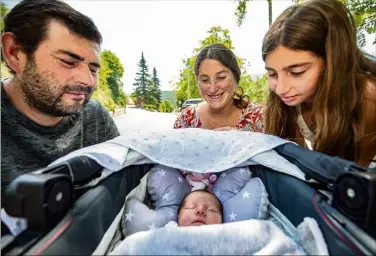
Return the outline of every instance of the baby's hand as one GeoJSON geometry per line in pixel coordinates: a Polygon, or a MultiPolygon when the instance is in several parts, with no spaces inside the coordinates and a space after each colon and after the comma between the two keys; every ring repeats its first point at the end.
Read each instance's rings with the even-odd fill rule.
{"type": "Polygon", "coordinates": [[[214,129],[216,131],[224,131],[235,130],[239,130],[235,127],[227,126],[226,127],[222,127],[214,129]]]}

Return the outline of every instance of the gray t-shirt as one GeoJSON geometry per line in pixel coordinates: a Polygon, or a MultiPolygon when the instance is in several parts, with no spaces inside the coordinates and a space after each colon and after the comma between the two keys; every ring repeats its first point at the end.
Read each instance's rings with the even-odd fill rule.
{"type": "Polygon", "coordinates": [[[109,140],[120,135],[115,123],[109,113],[98,101],[91,99],[85,106],[81,114],[64,117],[62,121],[57,125],[53,127],[44,127],[35,123],[14,107],[9,100],[1,82],[1,187],[2,193],[11,181],[20,175],[26,173],[45,167],[55,160],[75,150],[109,140]]]}

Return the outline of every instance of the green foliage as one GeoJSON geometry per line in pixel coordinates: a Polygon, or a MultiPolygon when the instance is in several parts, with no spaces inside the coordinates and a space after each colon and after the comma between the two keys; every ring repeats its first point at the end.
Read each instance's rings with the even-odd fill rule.
{"type": "Polygon", "coordinates": [[[111,92],[111,97],[116,105],[123,107],[126,105],[126,98],[122,89],[123,85],[121,79],[124,73],[124,69],[121,63],[119,58],[112,52],[108,50],[104,50],[101,55],[101,64],[105,66],[105,70],[102,68],[104,76],[102,82],[105,83],[111,92]]]}
{"type": "MultiPolygon", "coordinates": [[[[239,27],[243,24],[247,11],[247,3],[251,0],[235,0],[238,4],[235,13],[236,20],[239,27]]],[[[272,0],[266,0],[268,3],[268,10],[269,26],[271,26],[272,22],[272,0]]]]}
{"type": "Polygon", "coordinates": [[[142,52],[141,58],[138,64],[139,70],[136,74],[135,83],[133,84],[135,88],[134,93],[137,99],[136,101],[138,105],[144,106],[146,103],[146,105],[154,101],[153,100],[150,96],[151,96],[150,92],[153,85],[146,61],[146,60],[143,53],[142,52]]]}
{"type": "MultiPolygon", "coordinates": [[[[376,0],[338,0],[345,4],[353,16],[358,31],[357,35],[358,41],[359,46],[363,47],[366,43],[365,38],[365,33],[372,34],[376,32],[376,0]]],[[[251,0],[235,0],[237,4],[236,10],[234,14],[236,18],[237,25],[240,26],[243,24],[247,11],[247,3],[251,0]]],[[[272,0],[267,0],[269,9],[269,27],[272,23],[272,0]]],[[[301,3],[307,0],[291,0],[296,3],[301,3]]],[[[376,37],[373,43],[376,44],[376,37]]]]}
{"type": "Polygon", "coordinates": [[[159,80],[156,68],[154,66],[153,70],[152,79],[151,77],[152,82],[150,86],[150,93],[149,98],[150,96],[150,102],[151,102],[156,105],[158,105],[161,103],[162,97],[162,93],[160,89],[160,80],[159,80]]]}
{"type": "MultiPolygon", "coordinates": [[[[9,11],[9,10],[5,4],[1,2],[1,34],[3,34],[4,30],[4,18],[9,11]]],[[[10,75],[12,74],[9,72],[9,68],[6,66],[3,60],[2,50],[1,52],[0,50],[1,62],[1,77],[4,77],[3,74],[10,75]],[[4,63],[4,65],[2,64],[4,63]]]]}
{"type": "Polygon", "coordinates": [[[148,109],[150,109],[150,105],[158,107],[161,102],[162,98],[162,94],[160,88],[160,82],[156,68],[154,66],[152,75],[150,75],[147,63],[143,53],[142,52],[141,58],[138,64],[139,70],[136,75],[134,86],[134,93],[132,93],[133,96],[137,105],[141,105],[141,107],[145,107],[149,105],[148,109]]]}
{"type": "Polygon", "coordinates": [[[4,17],[5,17],[8,12],[9,14],[9,9],[7,7],[5,3],[1,3],[1,35],[4,31],[4,17]]]}
{"type": "Polygon", "coordinates": [[[130,97],[130,98],[134,103],[135,105],[137,101],[137,97],[135,93],[133,93],[135,92],[131,93],[129,97],[130,97]]]}
{"type": "Polygon", "coordinates": [[[175,107],[176,105],[176,95],[174,91],[162,91],[161,94],[162,92],[162,97],[161,95],[162,101],[166,99],[172,102],[175,107]]]}
{"type": "Polygon", "coordinates": [[[238,4],[236,9],[235,14],[237,20],[237,24],[239,27],[243,24],[247,10],[247,2],[250,0],[236,0],[236,1],[238,4]]]}
{"type": "MultiPolygon", "coordinates": [[[[342,0],[347,6],[350,11],[353,15],[357,27],[358,33],[358,42],[361,47],[366,45],[364,34],[366,33],[371,34],[375,34],[376,30],[376,0],[342,0]]],[[[376,37],[373,43],[376,44],[376,37]]]]}
{"type": "Polygon", "coordinates": [[[251,80],[250,83],[250,85],[246,93],[249,96],[250,100],[258,103],[263,104],[266,102],[266,97],[268,86],[268,78],[267,74],[262,75],[264,76],[258,77],[255,81],[251,80]]]}
{"type": "Polygon", "coordinates": [[[108,50],[104,50],[101,55],[101,67],[99,72],[98,85],[97,90],[93,93],[93,98],[101,102],[109,111],[113,111],[117,108],[124,107],[127,103],[127,98],[124,93],[122,89],[122,84],[120,80],[124,73],[124,69],[119,59],[115,54],[108,50]]]}
{"type": "MultiPolygon", "coordinates": [[[[204,40],[200,41],[200,46],[194,49],[192,56],[184,60],[183,61],[185,67],[180,72],[180,77],[179,81],[175,84],[176,106],[180,109],[184,101],[188,99],[188,80],[189,82],[189,94],[190,98],[201,98],[198,87],[197,85],[193,68],[198,54],[204,47],[215,43],[219,43],[224,45],[233,51],[234,49],[231,38],[229,34],[229,30],[221,28],[220,26],[216,26],[211,28],[208,32],[208,36],[204,40]]],[[[242,71],[245,75],[244,67],[245,59],[241,58],[236,58],[242,71]]]]}
{"type": "Polygon", "coordinates": [[[268,84],[267,85],[268,79],[267,74],[264,75],[259,77],[255,80],[252,79],[251,75],[247,74],[249,73],[244,72],[239,83],[239,84],[243,89],[245,94],[248,96],[251,101],[256,102],[262,104],[264,104],[266,99],[265,97],[267,92],[268,84]]]}
{"type": "Polygon", "coordinates": [[[7,66],[6,66],[5,62],[1,62],[1,78],[3,78],[8,77],[13,75],[9,72],[9,70],[7,66]]]}
{"type": "Polygon", "coordinates": [[[154,111],[152,110],[157,110],[157,109],[156,105],[150,104],[148,104],[143,107],[147,110],[154,111]]]}
{"type": "Polygon", "coordinates": [[[168,113],[173,112],[174,108],[173,103],[172,105],[171,101],[167,100],[163,100],[161,104],[159,106],[159,112],[163,112],[168,113]]]}

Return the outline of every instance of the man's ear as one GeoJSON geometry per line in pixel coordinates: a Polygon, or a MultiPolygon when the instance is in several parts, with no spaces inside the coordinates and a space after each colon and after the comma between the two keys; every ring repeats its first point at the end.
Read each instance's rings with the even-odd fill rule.
{"type": "Polygon", "coordinates": [[[2,55],[7,64],[16,74],[21,74],[27,62],[27,58],[26,54],[22,51],[22,49],[16,41],[14,34],[10,32],[6,32],[1,35],[2,46],[2,55]]]}

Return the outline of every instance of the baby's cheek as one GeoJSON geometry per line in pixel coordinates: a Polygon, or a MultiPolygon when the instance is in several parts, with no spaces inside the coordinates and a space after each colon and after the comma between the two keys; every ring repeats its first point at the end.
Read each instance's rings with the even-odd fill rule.
{"type": "Polygon", "coordinates": [[[184,213],[181,213],[178,217],[178,222],[179,226],[187,226],[185,225],[189,224],[189,213],[188,215],[185,211],[184,213]]]}

